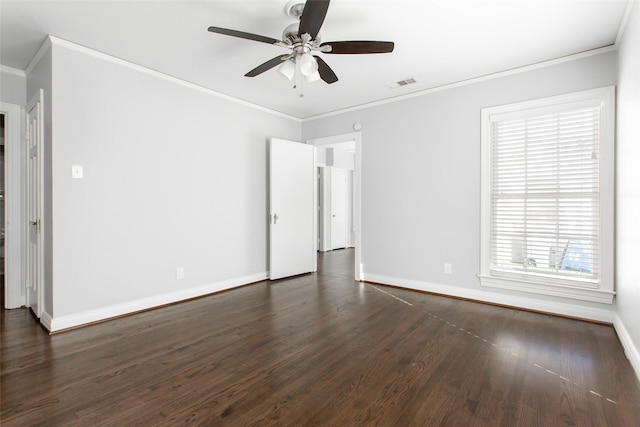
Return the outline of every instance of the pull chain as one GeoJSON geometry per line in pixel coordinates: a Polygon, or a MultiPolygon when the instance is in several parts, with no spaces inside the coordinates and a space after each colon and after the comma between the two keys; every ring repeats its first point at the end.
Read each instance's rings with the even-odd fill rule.
{"type": "Polygon", "coordinates": [[[304,76],[301,71],[297,62],[295,62],[295,68],[293,82],[293,87],[292,87],[295,91],[299,86],[300,92],[299,97],[302,98],[304,97],[304,76]],[[299,82],[298,84],[298,80],[299,78],[299,82]]]}

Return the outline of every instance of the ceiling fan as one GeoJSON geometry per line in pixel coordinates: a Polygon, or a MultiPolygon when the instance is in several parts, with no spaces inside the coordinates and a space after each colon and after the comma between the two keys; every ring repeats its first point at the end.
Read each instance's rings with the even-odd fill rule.
{"type": "Polygon", "coordinates": [[[339,80],[335,73],[320,56],[314,55],[310,52],[319,52],[327,54],[358,54],[391,53],[394,48],[394,43],[386,41],[353,41],[321,42],[319,31],[325,19],[329,6],[330,0],[291,0],[286,5],[285,12],[288,16],[299,19],[299,23],[295,23],[287,27],[283,33],[282,40],[246,32],[212,26],[207,29],[211,32],[251,40],[283,47],[292,50],[289,54],[277,56],[267,61],[245,74],[248,77],[254,77],[277,66],[279,71],[291,81],[295,78],[296,66],[307,82],[311,82],[321,79],[330,85],[339,80]]]}

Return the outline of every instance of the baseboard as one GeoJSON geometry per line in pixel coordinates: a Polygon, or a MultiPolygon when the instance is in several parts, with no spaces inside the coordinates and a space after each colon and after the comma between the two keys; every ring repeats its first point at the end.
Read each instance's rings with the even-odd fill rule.
{"type": "Polygon", "coordinates": [[[51,332],[52,318],[52,317],[49,313],[45,312],[44,311],[41,315],[40,319],[40,323],[47,331],[51,332]]]}
{"type": "Polygon", "coordinates": [[[267,272],[236,278],[192,288],[127,302],[99,308],[64,316],[42,316],[41,321],[50,332],[57,332],[89,324],[170,304],[211,294],[267,279],[267,272]]]}
{"type": "Polygon", "coordinates": [[[614,316],[614,327],[623,347],[626,356],[629,360],[634,370],[639,381],[640,381],[640,351],[634,344],[621,318],[620,318],[617,313],[614,316]]]}
{"type": "Polygon", "coordinates": [[[484,291],[406,279],[365,273],[364,281],[377,283],[444,295],[449,296],[500,305],[558,315],[613,324],[615,314],[612,310],[581,306],[564,303],[545,301],[527,297],[507,295],[484,291]]]}

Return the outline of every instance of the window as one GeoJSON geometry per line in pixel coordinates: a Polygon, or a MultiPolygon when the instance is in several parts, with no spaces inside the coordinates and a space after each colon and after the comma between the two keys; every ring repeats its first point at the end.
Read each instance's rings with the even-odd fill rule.
{"type": "Polygon", "coordinates": [[[538,100],[482,109],[482,210],[481,285],[492,286],[586,300],[611,303],[613,298],[613,182],[614,148],[614,88],[610,87],[538,100]]]}

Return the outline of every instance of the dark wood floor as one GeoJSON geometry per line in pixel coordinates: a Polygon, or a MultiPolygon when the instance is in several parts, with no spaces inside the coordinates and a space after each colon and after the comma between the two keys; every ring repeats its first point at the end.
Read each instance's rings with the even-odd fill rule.
{"type": "Polygon", "coordinates": [[[243,426],[259,425],[400,426],[640,426],[640,386],[612,327],[352,281],[353,250],[341,250],[319,256],[320,273],[250,286],[48,337],[25,309],[4,311],[1,317],[1,426],[70,425],[169,425],[192,424],[243,426]]]}

